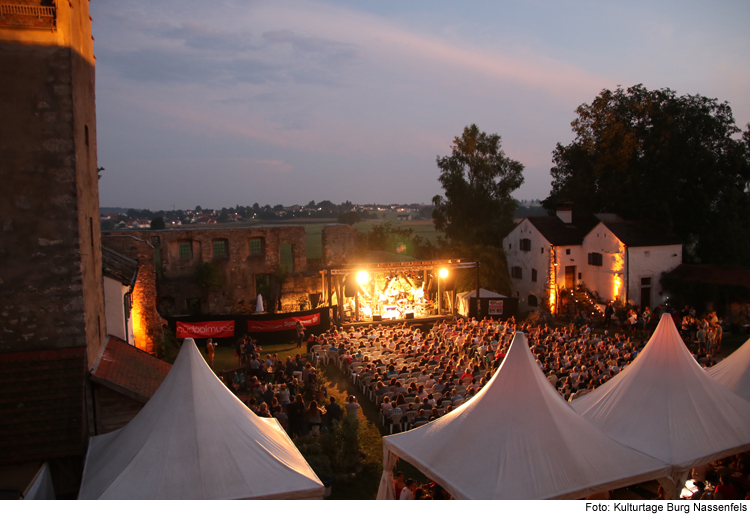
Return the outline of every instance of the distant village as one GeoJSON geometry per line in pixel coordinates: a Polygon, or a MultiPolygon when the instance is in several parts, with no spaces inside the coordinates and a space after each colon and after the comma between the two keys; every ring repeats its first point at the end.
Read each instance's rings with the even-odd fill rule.
{"type": "MultiPolygon", "coordinates": [[[[237,206],[229,208],[214,209],[197,206],[193,209],[180,209],[151,211],[147,209],[108,207],[100,207],[100,218],[102,230],[150,229],[154,220],[160,217],[164,222],[164,226],[158,225],[159,229],[181,226],[221,224],[237,222],[248,222],[256,220],[273,221],[300,219],[336,219],[344,223],[352,224],[362,220],[385,218],[394,214],[397,221],[432,220],[433,205],[417,204],[356,204],[346,201],[337,205],[327,199],[317,203],[312,201],[303,206],[297,204],[290,206],[278,205],[272,206],[268,205],[260,206],[257,202],[251,206],[237,206]]],[[[516,218],[546,214],[539,200],[519,200],[516,218]]]]}

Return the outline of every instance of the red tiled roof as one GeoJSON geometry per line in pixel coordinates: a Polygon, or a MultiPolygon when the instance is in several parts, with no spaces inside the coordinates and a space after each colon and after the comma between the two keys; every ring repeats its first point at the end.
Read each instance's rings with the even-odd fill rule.
{"type": "Polygon", "coordinates": [[[0,353],[0,464],[18,463],[34,460],[43,460],[60,457],[82,455],[85,448],[85,403],[84,396],[86,365],[86,349],[82,347],[66,349],[0,353]]]}
{"type": "Polygon", "coordinates": [[[129,397],[145,403],[151,398],[163,381],[170,369],[171,365],[115,337],[109,336],[102,355],[92,371],[92,381],[106,386],[129,397]]]}

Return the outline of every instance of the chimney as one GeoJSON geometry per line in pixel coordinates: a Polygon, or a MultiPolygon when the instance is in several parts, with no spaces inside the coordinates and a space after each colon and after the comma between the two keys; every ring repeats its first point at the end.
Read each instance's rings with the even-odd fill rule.
{"type": "Polygon", "coordinates": [[[556,213],[557,217],[561,219],[564,223],[568,224],[572,223],[572,203],[570,202],[559,203],[556,209],[556,213]]]}

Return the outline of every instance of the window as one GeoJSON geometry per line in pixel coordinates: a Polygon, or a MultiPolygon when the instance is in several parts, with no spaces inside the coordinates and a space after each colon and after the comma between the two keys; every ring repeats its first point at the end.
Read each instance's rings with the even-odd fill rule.
{"type": "Polygon", "coordinates": [[[515,266],[511,268],[511,277],[517,279],[522,279],[522,268],[517,266],[515,266]]]}
{"type": "Polygon", "coordinates": [[[190,314],[200,314],[201,310],[200,305],[200,299],[198,298],[189,298],[191,299],[187,299],[187,304],[188,310],[190,314]]]}
{"type": "Polygon", "coordinates": [[[249,241],[249,250],[250,256],[256,256],[263,255],[265,251],[264,244],[264,238],[250,238],[249,241]]]}
{"type": "Polygon", "coordinates": [[[184,242],[179,242],[179,259],[191,259],[193,256],[192,250],[192,246],[191,242],[186,242],[182,241],[184,242]]]}
{"type": "Polygon", "coordinates": [[[600,253],[589,253],[588,256],[588,263],[589,265],[598,266],[602,266],[603,264],[602,254],[600,253]]]}
{"type": "Polygon", "coordinates": [[[532,269],[531,272],[531,281],[533,282],[537,282],[537,271],[536,269],[532,269]]]}
{"type": "Polygon", "coordinates": [[[645,252],[644,250],[644,254],[645,258],[649,258],[650,256],[650,251],[646,250],[645,252]]]}
{"type": "Polygon", "coordinates": [[[523,251],[530,251],[531,249],[531,243],[530,239],[525,238],[520,240],[520,250],[523,251]]]}
{"type": "Polygon", "coordinates": [[[544,252],[544,248],[543,246],[539,249],[541,249],[541,254],[545,253],[544,252]]]}
{"type": "Polygon", "coordinates": [[[281,244],[280,249],[280,268],[282,272],[289,273],[294,273],[294,257],[293,248],[291,244],[281,244]]]}
{"type": "Polygon", "coordinates": [[[270,276],[266,275],[255,275],[255,287],[256,295],[261,294],[266,302],[268,302],[270,295],[270,276]]]}
{"type": "Polygon", "coordinates": [[[160,237],[158,236],[152,236],[151,239],[151,243],[153,246],[157,246],[160,245],[160,237]]]}
{"type": "Polygon", "coordinates": [[[158,278],[163,278],[163,269],[161,257],[161,252],[160,248],[155,248],[154,250],[155,266],[155,270],[158,278]]]}
{"type": "Polygon", "coordinates": [[[566,255],[570,255],[571,254],[571,250],[569,249],[570,248],[566,249],[566,255]]]}
{"type": "Polygon", "coordinates": [[[225,259],[229,257],[228,244],[228,240],[224,239],[216,239],[212,241],[213,257],[215,259],[225,259]]]}
{"type": "Polygon", "coordinates": [[[538,305],[538,301],[537,297],[531,294],[528,297],[528,306],[533,307],[537,307],[538,305]]]}
{"type": "Polygon", "coordinates": [[[510,250],[512,248],[512,244],[509,243],[508,249],[510,250]]]}
{"type": "Polygon", "coordinates": [[[645,278],[641,278],[641,286],[647,287],[652,285],[652,281],[651,277],[643,277],[645,278]]]}

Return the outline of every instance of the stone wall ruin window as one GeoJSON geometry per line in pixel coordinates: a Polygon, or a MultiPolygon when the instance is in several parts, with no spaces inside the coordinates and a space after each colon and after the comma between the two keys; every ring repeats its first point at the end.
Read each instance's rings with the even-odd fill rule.
{"type": "Polygon", "coordinates": [[[289,274],[294,273],[294,255],[293,248],[292,244],[280,244],[280,268],[282,272],[289,274]]]}
{"type": "Polygon", "coordinates": [[[250,256],[260,256],[264,255],[265,251],[265,244],[263,238],[250,238],[249,241],[249,252],[250,256]]]}
{"type": "Polygon", "coordinates": [[[192,250],[192,246],[191,242],[187,241],[181,241],[178,246],[179,254],[179,259],[191,259],[193,256],[192,250]]]}
{"type": "Polygon", "coordinates": [[[226,239],[216,239],[212,241],[213,259],[226,259],[229,257],[228,240],[226,239]]]}

